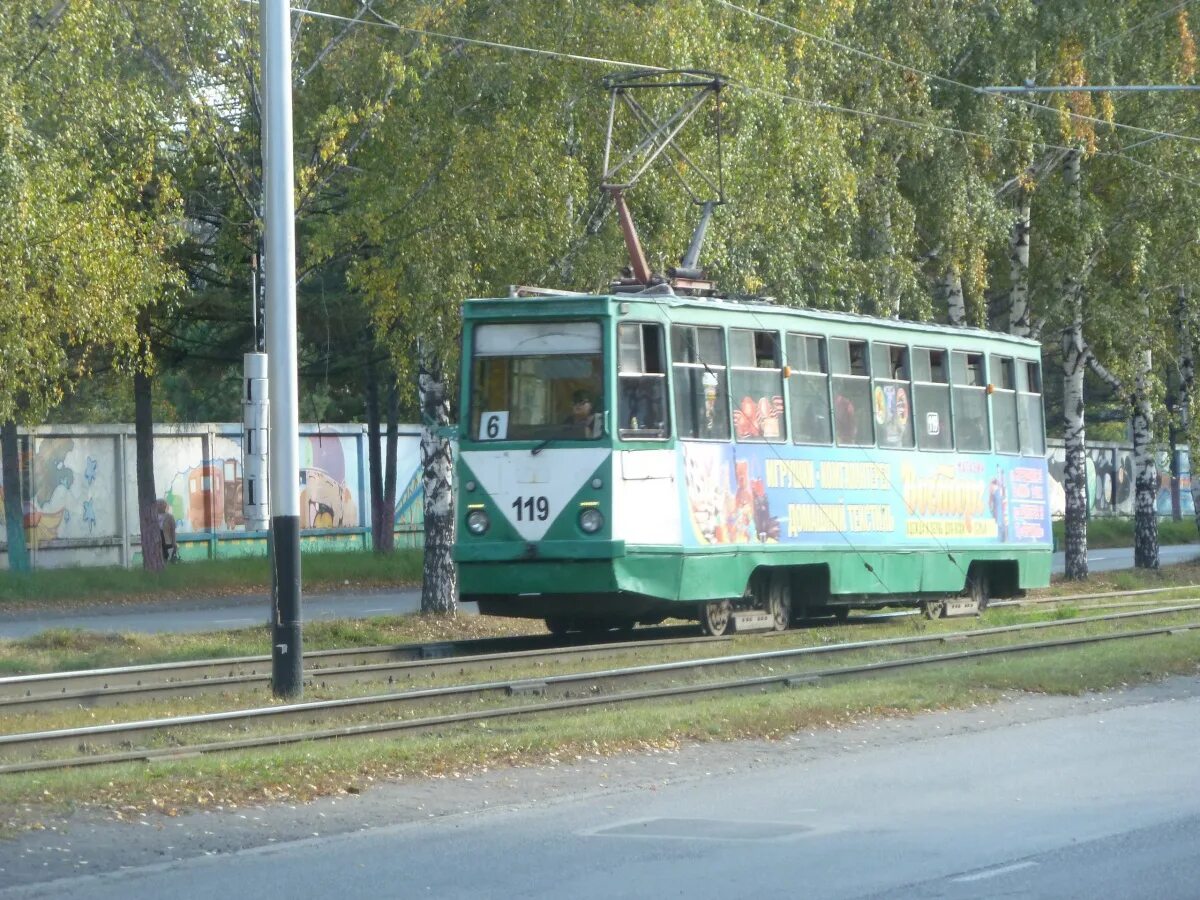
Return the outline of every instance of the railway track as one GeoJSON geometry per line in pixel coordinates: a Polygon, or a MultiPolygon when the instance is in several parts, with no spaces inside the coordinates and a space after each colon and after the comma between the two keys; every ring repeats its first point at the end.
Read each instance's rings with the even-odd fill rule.
{"type": "MultiPolygon", "coordinates": [[[[674,633],[679,636],[636,640],[611,640],[593,644],[566,644],[549,634],[528,639],[511,638],[324,651],[305,655],[307,666],[304,673],[305,685],[322,687],[369,682],[412,684],[431,680],[447,672],[459,675],[484,673],[518,662],[547,665],[659,648],[710,644],[728,639],[695,635],[695,627],[647,629],[646,634],[674,633]]],[[[68,708],[93,708],[225,692],[244,691],[270,686],[272,660],[265,656],[234,659],[0,678],[0,717],[68,708]]]]}
{"type": "MultiPolygon", "coordinates": [[[[682,625],[640,629],[633,633],[616,633],[602,641],[581,645],[582,637],[564,647],[562,638],[549,635],[491,638],[314,651],[305,654],[305,685],[323,687],[365,683],[416,684],[450,671],[463,675],[489,672],[512,663],[517,657],[533,663],[550,664],[662,647],[710,643],[724,638],[696,637],[694,626],[682,625]]],[[[76,708],[97,708],[265,688],[270,684],[272,660],[269,655],[239,657],[0,677],[0,717],[76,708]]],[[[1085,594],[1061,598],[998,602],[995,607],[1074,602],[1158,593],[1178,588],[1085,594]]],[[[911,614],[907,612],[854,616],[850,622],[879,621],[911,614]]],[[[779,636],[768,631],[760,636],[779,636]]]]}
{"type": "Polygon", "coordinates": [[[819,683],[830,679],[876,675],[918,666],[960,662],[990,656],[1093,645],[1101,642],[1175,634],[1200,628],[1200,622],[936,653],[805,670],[788,669],[789,665],[853,654],[954,644],[1101,622],[1123,623],[1131,620],[1200,611],[1200,603],[1105,615],[901,638],[756,652],[609,670],[405,691],[364,697],[0,736],[0,753],[11,761],[0,765],[0,774],[196,755],[317,740],[386,735],[442,728],[453,724],[580,709],[598,705],[819,683]],[[292,727],[290,731],[214,740],[204,732],[252,729],[292,727]],[[420,710],[447,705],[476,706],[468,711],[419,717],[420,710]],[[721,676],[737,667],[770,668],[772,674],[721,676]],[[346,717],[372,717],[377,721],[318,727],[346,717]],[[188,743],[188,731],[201,730],[198,740],[188,743]],[[513,699],[518,702],[508,706],[482,706],[513,699]],[[78,755],[50,758],[50,754],[73,751],[78,755]],[[693,683],[677,684],[680,679],[701,679],[693,683]]]}

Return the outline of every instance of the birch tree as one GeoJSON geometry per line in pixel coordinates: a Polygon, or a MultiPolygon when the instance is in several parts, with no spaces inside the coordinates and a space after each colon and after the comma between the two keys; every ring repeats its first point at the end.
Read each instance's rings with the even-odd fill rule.
{"type": "Polygon", "coordinates": [[[1135,520],[1134,551],[1135,567],[1155,569],[1159,567],[1158,518],[1156,506],[1158,486],[1156,466],[1152,443],[1153,433],[1153,408],[1151,394],[1152,350],[1145,348],[1140,351],[1135,384],[1130,398],[1135,477],[1135,520]]]}
{"type": "MultiPolygon", "coordinates": [[[[1065,575],[1070,580],[1082,580],[1088,576],[1087,545],[1087,526],[1088,504],[1086,474],[1086,424],[1084,390],[1084,373],[1089,353],[1084,336],[1083,290],[1086,273],[1066,259],[1060,294],[1062,307],[1068,313],[1068,323],[1062,331],[1062,360],[1065,458],[1064,473],[1065,511],[1065,575]]],[[[1077,217],[1081,207],[1080,194],[1080,163],[1082,152],[1074,149],[1064,161],[1063,174],[1069,206],[1077,217]]]]}

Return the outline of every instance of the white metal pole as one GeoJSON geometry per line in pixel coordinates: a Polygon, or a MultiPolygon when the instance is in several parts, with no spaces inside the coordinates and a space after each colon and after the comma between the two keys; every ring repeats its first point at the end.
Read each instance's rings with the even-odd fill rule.
{"type": "Polygon", "coordinates": [[[296,697],[302,693],[301,591],[299,527],[299,460],[294,218],[290,22],[288,0],[261,0],[262,68],[264,86],[263,145],[265,264],[267,299],[266,329],[270,412],[270,501],[273,575],[272,620],[273,691],[277,696],[296,697]]]}

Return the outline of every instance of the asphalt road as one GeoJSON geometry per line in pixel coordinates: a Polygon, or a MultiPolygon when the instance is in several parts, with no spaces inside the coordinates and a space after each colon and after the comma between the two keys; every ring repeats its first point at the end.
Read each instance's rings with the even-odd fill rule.
{"type": "Polygon", "coordinates": [[[173,900],[255,896],[299,898],[417,897],[458,898],[754,898],[1143,898],[1191,900],[1200,890],[1200,756],[1196,753],[1200,679],[1192,676],[1114,694],[1077,697],[1022,696],[987,707],[796,734],[775,742],[689,745],[673,750],[395,784],[304,807],[252,807],[169,819],[155,815],[137,825],[78,822],[0,844],[0,898],[68,897],[85,900],[172,896],[173,900]]]}
{"type": "MultiPolygon", "coordinates": [[[[140,603],[41,611],[35,613],[0,613],[0,639],[25,637],[51,627],[75,628],[103,632],[178,633],[248,627],[268,622],[268,600],[265,594],[202,600],[140,603]]],[[[378,591],[365,592],[348,589],[345,593],[305,594],[302,599],[304,621],[338,618],[355,618],[415,612],[421,607],[418,590],[378,591]]],[[[1133,550],[1127,549],[1094,550],[1088,555],[1091,571],[1103,571],[1133,567],[1133,550]]],[[[1160,562],[1167,565],[1200,557],[1200,545],[1173,545],[1160,548],[1160,562]]],[[[1053,572],[1062,573],[1065,554],[1055,553],[1053,559],[1053,572]]],[[[476,609],[473,604],[465,604],[462,611],[472,615],[476,609]]]]}
{"type": "MultiPolygon", "coordinates": [[[[1089,570],[1097,572],[1117,570],[1133,567],[1133,548],[1091,549],[1088,555],[1089,570]]],[[[1200,558],[1200,545],[1194,544],[1162,545],[1159,552],[1160,565],[1171,565],[1200,558]]],[[[1065,569],[1065,553],[1053,553],[1053,572],[1060,575],[1065,569]]]]}

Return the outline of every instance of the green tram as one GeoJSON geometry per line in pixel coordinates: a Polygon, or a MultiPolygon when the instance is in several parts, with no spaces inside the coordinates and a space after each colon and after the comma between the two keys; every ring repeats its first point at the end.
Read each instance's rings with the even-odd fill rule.
{"type": "Polygon", "coordinates": [[[680,296],[663,289],[638,294],[554,295],[469,300],[464,305],[456,550],[461,596],[487,614],[544,618],[552,632],[620,628],[675,617],[698,618],[708,632],[785,627],[800,617],[847,614],[851,607],[920,606],[929,617],[977,612],[992,597],[1009,597],[1050,581],[1051,539],[1039,344],[999,333],[731,300],[680,296]]]}

